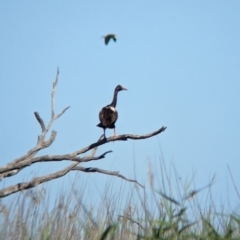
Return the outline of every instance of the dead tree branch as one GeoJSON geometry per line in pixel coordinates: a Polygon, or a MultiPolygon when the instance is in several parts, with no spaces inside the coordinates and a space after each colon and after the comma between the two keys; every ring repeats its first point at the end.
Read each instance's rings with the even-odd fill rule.
{"type": "MultiPolygon", "coordinates": [[[[30,153],[26,155],[25,156],[25,160],[22,156],[21,161],[19,161],[11,163],[4,167],[0,168],[0,174],[1,174],[17,169],[22,169],[31,165],[38,162],[51,162],[67,160],[74,161],[84,162],[94,160],[98,160],[100,156],[95,158],[93,157],[96,151],[97,147],[107,143],[110,142],[123,140],[124,141],[128,139],[132,139],[136,140],[148,138],[156,135],[162,132],[167,128],[165,127],[161,127],[161,128],[154,132],[143,135],[138,135],[126,134],[120,135],[114,138],[115,137],[110,137],[106,139],[98,140],[98,141],[72,153],[68,154],[56,155],[47,155],[33,158],[28,156],[32,155],[30,153]],[[92,149],[95,151],[93,155],[91,152],[90,156],[83,158],[77,158],[78,155],[85,153],[92,149]]],[[[54,130],[49,140],[45,142],[43,147],[42,145],[42,149],[47,147],[51,145],[51,143],[54,141],[56,134],[54,130]]],[[[107,153],[111,152],[112,151],[108,151],[107,153]]],[[[105,152],[104,155],[106,154],[105,152]]]]}
{"type": "Polygon", "coordinates": [[[57,72],[55,80],[53,83],[52,91],[51,96],[51,118],[53,119],[55,115],[54,112],[54,103],[55,91],[57,83],[58,83],[59,70],[57,67],[57,72]]]}
{"type": "Polygon", "coordinates": [[[34,112],[34,114],[41,127],[43,133],[45,130],[45,125],[43,121],[38,113],[39,112],[34,112]]]}
{"type": "MultiPolygon", "coordinates": [[[[4,174],[13,171],[21,170],[35,163],[44,162],[58,162],[66,160],[73,161],[77,161],[78,163],[85,162],[93,161],[98,160],[105,158],[105,155],[113,151],[107,151],[99,156],[93,157],[95,156],[91,156],[91,155],[80,158],[81,157],[71,157],[71,155],[67,156],[66,154],[64,158],[64,155],[46,155],[38,157],[33,158],[31,161],[25,160],[27,161],[23,161],[17,164],[11,168],[7,167],[9,168],[1,174],[4,174]]],[[[13,172],[10,176],[14,175],[14,173],[13,172]]]]}
{"type": "Polygon", "coordinates": [[[106,139],[103,139],[90,145],[75,152],[73,153],[77,155],[82,154],[92,149],[107,143],[109,142],[120,141],[125,141],[128,139],[137,140],[149,138],[161,133],[161,132],[165,131],[167,127],[164,127],[164,126],[159,129],[158,130],[148,134],[142,135],[125,134],[116,136],[117,137],[110,137],[106,139]]]}
{"type": "Polygon", "coordinates": [[[67,167],[59,171],[39,177],[34,178],[27,182],[23,182],[7,187],[0,189],[0,198],[17,192],[35,187],[40,184],[63,176],[72,171],[81,171],[87,173],[91,173],[96,172],[117,177],[136,184],[141,187],[144,188],[137,180],[129,179],[122,175],[117,171],[109,171],[93,167],[89,168],[85,168],[77,165],[83,162],[96,161],[105,158],[106,154],[113,152],[109,150],[98,156],[95,156],[97,148],[98,147],[107,143],[117,141],[125,141],[129,139],[138,140],[149,138],[161,133],[166,130],[166,127],[162,127],[156,131],[143,135],[124,134],[116,137],[103,138],[103,135],[94,143],[70,153],[59,155],[46,155],[35,157],[35,156],[39,151],[49,147],[54,141],[57,135],[56,131],[52,130],[49,138],[45,139],[48,132],[52,126],[53,122],[64,114],[69,107],[64,108],[59,114],[55,114],[54,106],[54,102],[59,73],[58,68],[57,70],[55,81],[53,82],[51,94],[51,115],[49,123],[45,125],[43,120],[40,116],[38,112],[34,112],[35,117],[41,128],[41,134],[38,138],[37,144],[21,157],[15,159],[4,166],[0,167],[0,179],[14,176],[27,167],[29,167],[36,163],[67,161],[73,162],[67,167]],[[91,150],[89,155],[81,157],[79,155],[86,153],[91,150]]]}
{"type": "Polygon", "coordinates": [[[34,178],[31,181],[27,182],[19,183],[15,185],[8,187],[7,187],[2,190],[0,190],[0,198],[5,197],[9,195],[17,192],[35,187],[40,184],[63,176],[65,175],[75,167],[80,162],[76,162],[71,165],[67,167],[62,170],[56,172],[42,177],[34,178]]]}
{"type": "MultiPolygon", "coordinates": [[[[55,155],[48,155],[32,158],[29,159],[28,157],[24,158],[27,160],[23,161],[23,160],[9,164],[7,166],[0,168],[0,174],[16,169],[21,169],[31,165],[38,162],[42,162],[59,161],[68,160],[73,161],[79,155],[87,152],[90,150],[95,149],[95,152],[97,147],[107,143],[109,142],[123,140],[132,139],[137,140],[142,139],[149,138],[158,134],[162,132],[167,128],[165,127],[161,127],[160,129],[151,133],[143,135],[136,135],[128,134],[120,135],[114,138],[115,137],[108,137],[110,138],[100,140],[81,149],[76,151],[69,154],[55,155]]],[[[49,137],[51,138],[44,144],[48,147],[52,141],[53,137],[49,137]]],[[[91,155],[86,159],[93,160],[98,160],[96,159],[91,159],[91,155]]],[[[81,158],[79,158],[79,162],[81,162],[81,158]]]]}
{"type": "Polygon", "coordinates": [[[118,173],[120,172],[116,171],[109,171],[97,168],[92,167],[86,168],[78,166],[75,167],[71,169],[74,170],[82,171],[87,173],[91,173],[96,172],[104,174],[118,177],[123,179],[127,181],[135,183],[141,187],[144,188],[144,186],[139,183],[135,180],[126,178],[126,177],[118,173]]]}

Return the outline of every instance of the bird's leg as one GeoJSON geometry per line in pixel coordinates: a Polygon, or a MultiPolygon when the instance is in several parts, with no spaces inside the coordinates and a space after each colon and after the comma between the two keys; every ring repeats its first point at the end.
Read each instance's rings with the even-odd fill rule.
{"type": "Polygon", "coordinates": [[[103,129],[104,133],[104,139],[106,139],[105,130],[105,128],[103,129]]]}
{"type": "Polygon", "coordinates": [[[116,131],[114,127],[114,136],[112,137],[116,138],[116,131]]]}

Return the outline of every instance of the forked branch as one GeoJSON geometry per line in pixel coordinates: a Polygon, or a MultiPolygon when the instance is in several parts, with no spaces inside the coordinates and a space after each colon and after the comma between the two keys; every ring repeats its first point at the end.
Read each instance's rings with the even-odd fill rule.
{"type": "MultiPolygon", "coordinates": [[[[42,162],[61,161],[65,160],[74,161],[76,160],[80,162],[84,162],[93,160],[97,160],[100,158],[98,157],[95,158],[93,157],[95,153],[83,158],[77,158],[78,155],[88,152],[88,151],[93,149],[95,152],[97,147],[112,141],[125,141],[128,139],[137,140],[149,138],[156,135],[161,133],[161,132],[165,131],[166,127],[161,127],[161,128],[154,132],[142,135],[125,134],[117,136],[118,137],[110,137],[106,139],[98,140],[98,141],[78,150],[71,153],[59,155],[47,155],[36,157],[28,158],[24,161],[22,160],[13,164],[8,164],[7,166],[0,168],[0,174],[11,171],[17,169],[22,169],[36,163],[42,162]]],[[[50,139],[46,142],[45,142],[47,146],[49,146],[52,138],[50,136],[50,139]]],[[[107,153],[111,152],[112,151],[108,151],[107,153]]],[[[105,152],[104,155],[106,154],[105,152]]]]}

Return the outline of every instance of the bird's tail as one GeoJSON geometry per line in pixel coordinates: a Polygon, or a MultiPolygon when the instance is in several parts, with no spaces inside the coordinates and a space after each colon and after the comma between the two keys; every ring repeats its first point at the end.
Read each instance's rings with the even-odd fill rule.
{"type": "Polygon", "coordinates": [[[100,123],[96,125],[98,127],[103,128],[105,127],[101,124],[103,123],[100,123]]]}

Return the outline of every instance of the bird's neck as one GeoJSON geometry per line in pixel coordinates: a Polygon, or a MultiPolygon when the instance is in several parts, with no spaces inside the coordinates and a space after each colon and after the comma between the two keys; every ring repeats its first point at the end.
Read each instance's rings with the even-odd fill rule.
{"type": "Polygon", "coordinates": [[[113,99],[110,105],[111,106],[115,108],[117,104],[117,97],[118,91],[114,91],[113,99]]]}

